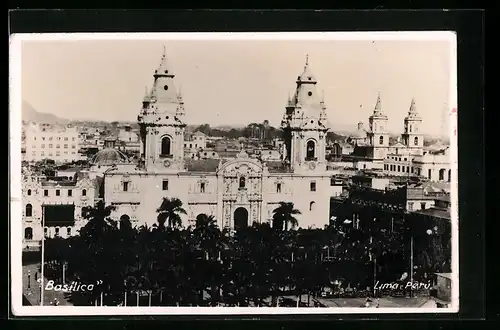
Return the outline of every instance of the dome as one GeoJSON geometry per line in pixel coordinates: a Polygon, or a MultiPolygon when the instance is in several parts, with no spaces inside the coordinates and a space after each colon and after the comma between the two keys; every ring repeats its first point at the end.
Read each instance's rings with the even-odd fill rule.
{"type": "Polygon", "coordinates": [[[100,151],[95,154],[91,161],[91,164],[101,166],[113,165],[121,163],[128,163],[128,158],[126,155],[119,151],[111,148],[107,148],[100,151]]]}
{"type": "Polygon", "coordinates": [[[366,131],[363,129],[359,129],[351,135],[350,138],[357,139],[361,139],[366,138],[366,131]]]}

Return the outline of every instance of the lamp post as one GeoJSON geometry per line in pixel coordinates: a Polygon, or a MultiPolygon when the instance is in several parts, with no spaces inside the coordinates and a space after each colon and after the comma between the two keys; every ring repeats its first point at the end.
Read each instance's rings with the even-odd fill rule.
{"type": "Polygon", "coordinates": [[[44,257],[45,249],[44,245],[45,237],[45,207],[46,206],[42,205],[42,217],[41,222],[42,230],[42,234],[41,255],[41,271],[40,282],[41,290],[40,301],[40,305],[43,306],[44,300],[44,257]]]}

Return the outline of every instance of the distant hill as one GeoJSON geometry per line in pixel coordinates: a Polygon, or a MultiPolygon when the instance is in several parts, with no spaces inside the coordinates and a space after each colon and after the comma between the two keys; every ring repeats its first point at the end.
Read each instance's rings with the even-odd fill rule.
{"type": "Polygon", "coordinates": [[[22,121],[32,121],[37,123],[52,124],[65,124],[69,123],[69,120],[55,116],[56,115],[45,113],[39,112],[34,109],[32,105],[25,101],[23,101],[22,106],[22,121]]]}

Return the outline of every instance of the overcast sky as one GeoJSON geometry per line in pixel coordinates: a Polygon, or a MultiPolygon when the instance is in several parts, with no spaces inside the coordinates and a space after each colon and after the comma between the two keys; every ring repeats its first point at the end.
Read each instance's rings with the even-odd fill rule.
{"type": "Polygon", "coordinates": [[[359,120],[368,124],[368,116],[372,113],[379,90],[381,95],[383,111],[389,116],[389,130],[400,133],[413,96],[424,122],[423,132],[434,135],[446,135],[448,131],[449,92],[451,80],[450,65],[451,43],[444,41],[306,41],[302,40],[292,41],[261,40],[257,41],[219,40],[188,41],[170,40],[144,40],[86,41],[22,41],[22,98],[40,112],[45,112],[69,119],[136,120],[146,86],[151,87],[154,70],[158,65],[165,45],[172,69],[176,75],[176,86],[181,86],[187,114],[187,124],[243,125],[268,119],[272,125],[278,125],[282,117],[288,94],[294,91],[296,78],[303,70],[306,54],[309,54],[309,64],[318,81],[318,88],[324,92],[329,120],[334,129],[354,128],[359,120]]]}

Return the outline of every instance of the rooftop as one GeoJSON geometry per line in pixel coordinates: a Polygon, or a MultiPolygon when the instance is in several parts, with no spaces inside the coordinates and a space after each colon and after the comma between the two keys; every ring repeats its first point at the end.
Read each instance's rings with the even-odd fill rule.
{"type": "Polygon", "coordinates": [[[190,159],[186,159],[185,163],[187,171],[190,172],[216,172],[218,168],[220,161],[219,159],[208,159],[198,160],[190,159]]]}

